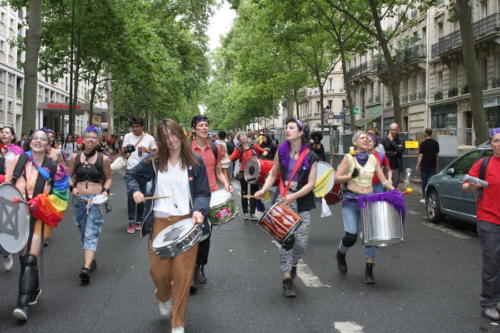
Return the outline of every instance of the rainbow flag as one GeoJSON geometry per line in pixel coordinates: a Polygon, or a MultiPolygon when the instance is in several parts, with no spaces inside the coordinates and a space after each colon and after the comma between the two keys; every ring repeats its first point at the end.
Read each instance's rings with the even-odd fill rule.
{"type": "Polygon", "coordinates": [[[70,178],[65,165],[59,162],[56,173],[54,176],[54,183],[51,192],[47,194],[43,193],[38,195],[29,201],[31,205],[30,210],[31,215],[51,227],[57,227],[60,221],[63,219],[65,210],[67,209],[70,195],[69,190],[69,180],[70,178]]]}

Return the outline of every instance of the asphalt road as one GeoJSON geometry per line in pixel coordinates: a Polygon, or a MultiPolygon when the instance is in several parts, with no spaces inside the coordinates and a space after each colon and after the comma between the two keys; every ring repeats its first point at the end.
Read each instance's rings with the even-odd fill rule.
{"type": "MultiPolygon", "coordinates": [[[[296,283],[297,299],[284,298],[281,294],[278,248],[253,222],[244,222],[239,219],[214,228],[211,251],[207,271],[208,283],[190,298],[186,331],[194,333],[259,332],[307,333],[312,332],[500,332],[500,327],[481,317],[479,304],[480,282],[480,247],[472,226],[455,222],[435,227],[426,223],[424,208],[415,195],[406,196],[409,210],[405,233],[405,243],[378,250],[375,269],[376,285],[364,285],[364,264],[362,246],[358,243],[348,254],[349,273],[345,276],[338,274],[334,257],[338,242],[343,236],[340,206],[333,206],[333,216],[321,220],[319,209],[314,210],[309,244],[296,283]]],[[[45,250],[41,266],[42,295],[38,304],[30,310],[27,324],[18,324],[11,315],[17,297],[18,259],[12,272],[0,272],[0,332],[170,332],[170,323],[160,317],[149,274],[149,265],[146,253],[146,239],[126,233],[126,192],[123,180],[115,176],[113,187],[113,210],[106,218],[98,249],[98,268],[89,286],[81,286],[78,276],[82,263],[79,234],[72,221],[73,212],[71,208],[45,250]]]]}

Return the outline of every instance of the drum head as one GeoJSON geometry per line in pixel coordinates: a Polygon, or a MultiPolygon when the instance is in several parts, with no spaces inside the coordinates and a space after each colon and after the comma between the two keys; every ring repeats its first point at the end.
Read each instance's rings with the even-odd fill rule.
{"type": "Polygon", "coordinates": [[[21,192],[14,186],[10,184],[2,184],[0,187],[0,248],[9,253],[14,254],[19,252],[26,246],[29,235],[29,221],[30,217],[27,206],[21,203],[13,203],[12,200],[15,197],[23,199],[21,192]]]}
{"type": "Polygon", "coordinates": [[[251,183],[255,183],[259,177],[260,175],[261,169],[259,161],[257,158],[254,158],[247,162],[247,163],[244,170],[244,177],[247,182],[251,183]]]}
{"type": "Polygon", "coordinates": [[[225,203],[232,198],[231,193],[223,189],[221,189],[211,193],[210,208],[220,206],[220,205],[225,203]]]}
{"type": "Polygon", "coordinates": [[[108,201],[108,196],[103,194],[101,194],[94,196],[92,199],[92,204],[94,204],[98,205],[103,204],[108,201]]]}
{"type": "MultiPolygon", "coordinates": [[[[331,173],[332,166],[329,164],[323,161],[318,161],[317,168],[317,173],[316,182],[324,175],[328,172],[330,171],[331,173]]],[[[334,177],[332,177],[328,185],[328,190],[326,191],[327,193],[331,191],[334,185],[334,177]]]]}
{"type": "Polygon", "coordinates": [[[176,242],[181,239],[191,231],[194,227],[194,223],[192,218],[188,218],[179,221],[167,227],[160,232],[154,239],[152,245],[153,248],[161,248],[168,245],[176,242]]]}

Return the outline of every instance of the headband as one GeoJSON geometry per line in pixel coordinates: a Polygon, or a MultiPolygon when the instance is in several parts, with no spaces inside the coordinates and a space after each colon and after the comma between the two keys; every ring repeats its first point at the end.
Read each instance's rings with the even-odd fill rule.
{"type": "Polygon", "coordinates": [[[368,135],[371,139],[371,140],[375,142],[376,145],[378,143],[378,139],[375,135],[368,133],[368,135]]]}
{"type": "Polygon", "coordinates": [[[192,120],[191,124],[192,128],[194,128],[198,125],[197,124],[201,122],[205,122],[210,123],[209,119],[205,116],[201,116],[197,117],[194,117],[196,118],[192,120]]]}
{"type": "Polygon", "coordinates": [[[55,132],[51,129],[46,127],[43,127],[37,130],[38,131],[42,131],[46,133],[46,134],[53,133],[55,132]]]}
{"type": "Polygon", "coordinates": [[[489,131],[489,137],[490,141],[492,139],[494,135],[499,134],[500,134],[500,128],[496,128],[489,131]]]}

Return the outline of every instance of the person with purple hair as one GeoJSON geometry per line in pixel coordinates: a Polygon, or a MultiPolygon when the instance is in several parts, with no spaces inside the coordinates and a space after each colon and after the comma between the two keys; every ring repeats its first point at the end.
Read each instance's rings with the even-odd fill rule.
{"type": "Polygon", "coordinates": [[[296,295],[293,284],[294,279],[297,273],[297,264],[303,255],[308,243],[311,216],[310,211],[315,208],[315,198],[313,192],[314,185],[316,180],[318,156],[309,148],[309,128],[301,121],[292,118],[286,121],[285,134],[286,140],[279,147],[274,159],[274,164],[261,190],[254,193],[257,199],[263,198],[265,192],[274,184],[277,177],[281,177],[280,182],[280,198],[301,217],[302,222],[295,232],[292,241],[282,245],[280,252],[280,268],[283,278],[283,296],[288,297],[295,297],[296,295]],[[296,166],[297,162],[302,164],[296,166]]]}
{"type": "MultiPolygon", "coordinates": [[[[372,183],[374,175],[377,175],[384,187],[392,191],[394,187],[389,180],[387,180],[376,157],[368,152],[369,144],[369,138],[366,132],[356,132],[352,138],[352,142],[355,147],[355,155],[346,154],[338,167],[335,177],[335,183],[347,183],[347,187],[344,191],[342,208],[342,212],[345,235],[341,241],[336,255],[338,268],[341,273],[347,273],[346,252],[355,244],[360,227],[360,210],[357,199],[359,196],[369,194],[373,192],[373,188],[372,183]]],[[[375,248],[366,246],[365,251],[366,264],[365,273],[365,284],[375,284],[373,273],[375,252],[375,248]]]]}
{"type": "Polygon", "coordinates": [[[462,188],[465,191],[471,192],[475,191],[481,193],[478,197],[476,208],[477,229],[482,251],[482,291],[480,297],[480,304],[482,308],[482,315],[491,320],[500,321],[500,205],[498,199],[500,196],[500,177],[498,177],[500,170],[500,128],[494,128],[489,133],[489,141],[493,156],[485,156],[476,162],[469,171],[467,175],[482,179],[488,183],[487,187],[483,187],[482,184],[464,181],[462,188]]]}

